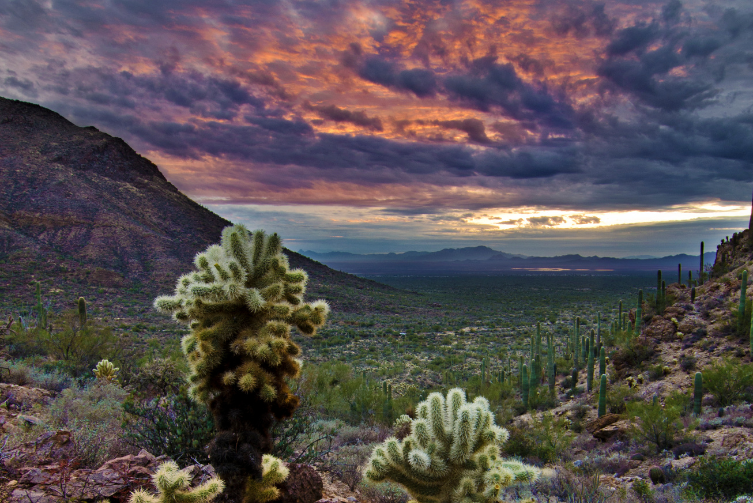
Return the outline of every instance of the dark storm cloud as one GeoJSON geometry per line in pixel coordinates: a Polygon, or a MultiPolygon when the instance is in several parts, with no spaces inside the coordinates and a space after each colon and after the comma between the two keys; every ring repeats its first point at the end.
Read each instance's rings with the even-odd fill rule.
{"type": "Polygon", "coordinates": [[[486,135],[484,123],[477,119],[463,119],[465,120],[436,121],[436,124],[447,129],[453,129],[462,131],[468,134],[469,139],[475,142],[484,144],[492,142],[486,135]]]}
{"type": "Polygon", "coordinates": [[[364,111],[352,111],[341,108],[334,105],[317,106],[306,104],[305,107],[318,113],[322,118],[336,122],[346,122],[376,131],[383,131],[382,121],[377,117],[369,117],[364,111]]]}
{"type": "Polygon", "coordinates": [[[495,58],[480,58],[472,62],[471,70],[468,74],[448,76],[444,81],[444,85],[450,98],[467,104],[481,111],[498,110],[506,116],[521,121],[530,121],[549,128],[569,129],[573,127],[573,110],[569,105],[554,98],[543,84],[535,85],[524,82],[517,74],[512,64],[497,64],[495,58]]]}
{"type": "Polygon", "coordinates": [[[372,56],[365,59],[358,69],[359,76],[371,82],[402,91],[411,92],[419,97],[426,97],[433,96],[437,90],[437,82],[433,71],[416,68],[418,69],[399,70],[396,64],[378,56],[372,56]]]}

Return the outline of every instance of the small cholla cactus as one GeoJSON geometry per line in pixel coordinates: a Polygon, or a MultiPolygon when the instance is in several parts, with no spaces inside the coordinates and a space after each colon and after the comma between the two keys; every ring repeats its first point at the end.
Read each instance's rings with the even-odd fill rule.
{"type": "Polygon", "coordinates": [[[113,363],[106,359],[104,359],[97,363],[97,367],[93,369],[93,371],[98,380],[110,382],[114,381],[117,377],[117,373],[120,368],[114,367],[113,363]]]}
{"type": "Polygon", "coordinates": [[[463,390],[456,388],[449,391],[446,398],[439,393],[433,393],[417,406],[417,417],[411,422],[411,433],[405,439],[389,438],[374,450],[365,473],[366,478],[374,482],[390,479],[402,485],[418,503],[491,503],[499,500],[502,490],[517,483],[532,482],[538,478],[540,471],[536,468],[517,461],[502,459],[499,448],[509,437],[508,431],[494,424],[493,415],[485,398],[477,397],[472,403],[468,403],[463,390]]]}
{"type": "Polygon", "coordinates": [[[637,383],[635,378],[631,376],[628,376],[626,379],[627,385],[628,383],[629,388],[635,388],[637,385],[637,383]]]}
{"type": "Polygon", "coordinates": [[[264,503],[280,498],[280,492],[276,485],[281,483],[288,477],[289,473],[288,469],[281,460],[269,454],[264,454],[262,461],[262,476],[261,480],[252,480],[248,483],[244,500],[248,502],[264,503]]]}
{"type": "Polygon", "coordinates": [[[132,493],[128,501],[130,503],[206,503],[212,500],[224,490],[224,484],[221,479],[215,477],[195,488],[190,488],[191,476],[184,470],[179,470],[178,465],[171,461],[162,464],[152,478],[154,484],[159,493],[155,496],[142,489],[138,489],[132,493]]]}

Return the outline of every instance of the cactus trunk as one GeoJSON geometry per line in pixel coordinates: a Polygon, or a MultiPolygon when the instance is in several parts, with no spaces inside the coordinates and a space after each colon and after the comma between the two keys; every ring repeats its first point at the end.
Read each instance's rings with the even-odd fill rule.
{"type": "Polygon", "coordinates": [[[606,394],[607,380],[606,375],[602,375],[600,379],[599,395],[598,404],[598,417],[603,417],[606,413],[606,394]]]}

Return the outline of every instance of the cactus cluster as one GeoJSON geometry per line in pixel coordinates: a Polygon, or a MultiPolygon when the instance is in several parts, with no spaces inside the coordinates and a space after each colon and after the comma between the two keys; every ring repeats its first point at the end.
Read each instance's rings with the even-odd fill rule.
{"type": "Polygon", "coordinates": [[[224,484],[221,479],[215,477],[195,488],[190,488],[191,476],[186,470],[180,470],[175,462],[169,461],[161,465],[152,477],[153,482],[159,494],[153,495],[143,489],[138,489],[132,493],[128,501],[130,503],[204,503],[209,502],[222,492],[224,488],[224,484]]]}
{"type": "Polygon", "coordinates": [[[502,459],[499,448],[509,437],[508,431],[495,425],[487,400],[480,396],[468,404],[463,390],[455,388],[449,391],[446,398],[441,393],[433,393],[417,406],[417,418],[400,417],[404,421],[411,421],[410,434],[402,440],[390,438],[374,450],[365,472],[367,479],[376,482],[391,480],[404,486],[417,503],[490,503],[498,501],[502,490],[517,483],[530,482],[539,477],[539,470],[517,461],[502,459]]]}
{"type": "Polygon", "coordinates": [[[229,494],[244,494],[244,487],[252,479],[258,480],[262,475],[262,454],[270,452],[272,447],[270,430],[274,420],[288,418],[298,404],[298,398],[290,392],[285,379],[299,375],[300,362],[295,358],[301,350],[289,337],[293,326],[306,335],[312,335],[324,322],[330,307],[323,301],[303,303],[307,274],[301,270],[291,270],[277,234],[267,235],[262,231],[249,232],[242,224],[224,228],[220,245],[213,245],[194,257],[195,270],[178,278],[175,295],[158,297],[153,304],[158,311],[172,314],[175,320],[186,323],[192,331],[182,339],[182,347],[190,366],[190,394],[195,400],[206,402],[212,412],[218,432],[208,449],[213,465],[227,485],[229,494]]]}

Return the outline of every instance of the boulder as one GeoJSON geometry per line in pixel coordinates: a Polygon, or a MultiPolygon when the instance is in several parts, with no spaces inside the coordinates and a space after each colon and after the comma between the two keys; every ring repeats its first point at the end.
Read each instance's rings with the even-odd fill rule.
{"type": "Polygon", "coordinates": [[[0,402],[7,402],[6,405],[10,408],[15,408],[19,410],[30,410],[34,404],[46,405],[55,397],[55,393],[48,390],[38,388],[28,387],[5,383],[0,383],[0,402]]]}
{"type": "Polygon", "coordinates": [[[677,331],[675,324],[671,321],[659,316],[654,316],[651,320],[649,324],[644,330],[643,334],[648,337],[665,341],[670,341],[674,339],[677,331]]]}
{"type": "Polygon", "coordinates": [[[607,414],[599,418],[590,422],[586,425],[586,429],[589,433],[593,433],[620,420],[621,419],[620,415],[616,414],[607,414]]]}
{"type": "Polygon", "coordinates": [[[604,441],[614,438],[622,438],[626,437],[629,426],[629,421],[622,420],[598,430],[593,433],[594,438],[604,441]]]}
{"type": "Polygon", "coordinates": [[[25,466],[29,467],[52,464],[57,461],[63,461],[75,458],[76,449],[70,431],[60,430],[56,432],[46,432],[41,435],[34,441],[25,443],[4,453],[2,462],[5,467],[13,469],[25,466]]]}

